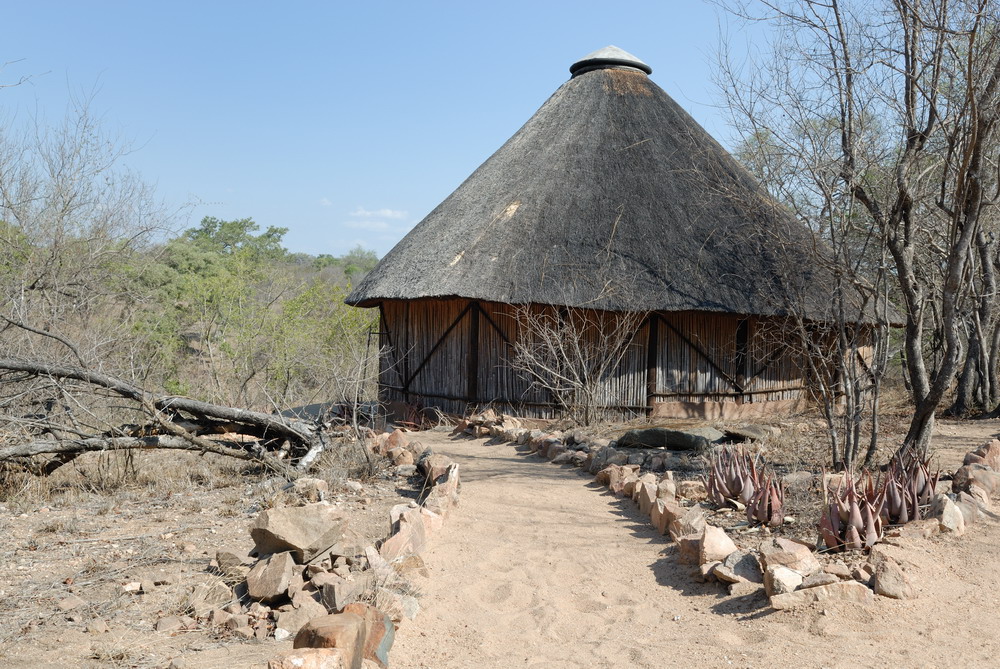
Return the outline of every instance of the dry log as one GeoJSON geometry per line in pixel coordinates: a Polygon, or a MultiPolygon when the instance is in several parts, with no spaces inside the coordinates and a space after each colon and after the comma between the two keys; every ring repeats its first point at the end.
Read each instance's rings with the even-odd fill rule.
{"type": "Polygon", "coordinates": [[[261,450],[255,449],[248,450],[237,448],[238,444],[234,443],[228,446],[222,442],[209,442],[208,445],[196,444],[182,437],[170,435],[156,435],[141,437],[98,437],[63,440],[42,439],[18,444],[0,449],[0,462],[16,461],[41,455],[55,455],[59,458],[90,452],[141,449],[166,449],[196,451],[200,453],[209,452],[248,461],[258,461],[277,472],[288,475],[292,474],[292,468],[270,456],[261,450]]]}
{"type": "Polygon", "coordinates": [[[325,447],[318,424],[284,416],[217,405],[185,397],[155,394],[119,378],[80,367],[11,358],[0,358],[0,371],[18,372],[32,376],[75,380],[106,389],[122,397],[139,403],[144,411],[164,429],[169,435],[152,435],[114,436],[104,435],[64,440],[40,440],[0,450],[0,460],[30,456],[32,447],[43,449],[34,454],[57,453],[68,461],[69,457],[65,455],[93,450],[110,450],[124,448],[176,448],[217,453],[261,462],[275,471],[289,473],[291,469],[259,448],[255,452],[225,447],[218,442],[203,438],[200,434],[220,431],[220,427],[268,440],[288,440],[293,456],[300,459],[298,470],[305,470],[325,447]]]}

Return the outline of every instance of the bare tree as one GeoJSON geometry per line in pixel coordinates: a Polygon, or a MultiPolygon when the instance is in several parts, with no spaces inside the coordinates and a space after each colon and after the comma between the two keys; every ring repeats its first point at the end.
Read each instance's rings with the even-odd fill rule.
{"type": "Polygon", "coordinates": [[[613,392],[607,383],[616,374],[635,342],[635,337],[647,314],[638,312],[610,312],[574,307],[550,307],[527,305],[515,309],[517,335],[513,343],[512,364],[536,386],[548,392],[554,403],[564,415],[587,425],[600,416],[602,407],[614,404],[613,392]]]}
{"type": "Polygon", "coordinates": [[[774,28],[769,56],[758,68],[737,66],[733,58],[723,58],[722,81],[736,126],[747,137],[763,137],[776,146],[783,165],[811,164],[825,186],[816,190],[787,182],[783,198],[816,212],[817,232],[832,240],[839,230],[821,221],[835,212],[855,230],[871,229],[852,243],[871,238],[880,246],[873,255],[877,260],[885,250],[891,260],[892,297],[899,302],[905,323],[904,354],[907,378],[915,409],[903,447],[925,455],[933,429],[935,413],[960,367],[963,344],[960,334],[964,304],[972,293],[971,273],[977,238],[997,195],[986,191],[987,173],[996,168],[997,124],[1000,113],[1000,40],[998,3],[993,0],[885,0],[865,3],[834,0],[764,0],[753,2],[719,2],[743,20],[766,21],[774,28]],[[940,355],[931,354],[930,339],[940,341],[940,355]]]}

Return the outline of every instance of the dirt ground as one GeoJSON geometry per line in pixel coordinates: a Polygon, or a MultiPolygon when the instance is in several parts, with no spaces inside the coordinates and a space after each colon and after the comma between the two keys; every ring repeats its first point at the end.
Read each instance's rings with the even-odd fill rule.
{"type": "MultiPolygon", "coordinates": [[[[184,614],[191,586],[218,580],[209,567],[219,548],[233,548],[245,554],[254,546],[247,529],[261,510],[291,498],[282,488],[285,482],[248,469],[236,460],[183,453],[159,452],[138,454],[133,462],[123,463],[120,454],[92,458],[44,483],[27,478],[14,482],[23,485],[0,508],[0,611],[0,667],[168,667],[173,660],[187,668],[265,667],[275,652],[291,648],[291,641],[245,640],[202,622],[196,629],[171,633],[156,633],[153,626],[160,617],[184,614]],[[70,611],[59,610],[58,603],[73,594],[86,603],[70,611]],[[125,592],[127,583],[157,582],[149,593],[125,592]]],[[[347,543],[357,545],[358,553],[389,532],[388,511],[391,506],[417,497],[419,481],[394,476],[387,470],[362,482],[345,480],[338,466],[331,465],[316,473],[330,484],[329,500],[349,516],[347,543]]]]}
{"type": "MultiPolygon", "coordinates": [[[[698,667],[994,666],[1000,640],[993,631],[995,593],[1000,591],[1000,574],[992,566],[1000,548],[1000,517],[987,517],[964,537],[894,540],[885,546],[911,577],[919,597],[904,602],[878,598],[876,606],[825,605],[792,612],[773,612],[762,597],[729,597],[720,585],[694,583],[666,538],[657,536],[632,504],[615,498],[576,469],[552,465],[509,445],[427,431],[418,440],[462,464],[462,502],[423,558],[431,577],[418,580],[422,609],[416,620],[402,623],[389,658],[394,669],[546,667],[661,667],[697,663],[698,667]]],[[[250,550],[249,523],[262,509],[280,500],[280,482],[230,462],[154,452],[131,464],[131,476],[121,462],[96,460],[43,485],[25,478],[0,507],[0,667],[168,667],[173,660],[187,668],[261,667],[290,641],[237,639],[206,624],[182,633],[157,633],[152,628],[159,617],[181,613],[189,586],[212,579],[208,566],[218,547],[250,550]],[[145,594],[127,593],[123,585],[141,581],[161,583],[145,594]],[[71,594],[87,603],[67,613],[57,604],[71,594]]],[[[327,470],[319,473],[331,482],[331,499],[350,515],[353,535],[360,547],[386,535],[389,506],[416,496],[415,481],[393,477],[388,470],[363,482],[360,489],[327,470]]],[[[955,470],[965,452],[1000,432],[998,421],[942,422],[935,445],[942,469],[955,470]]]]}

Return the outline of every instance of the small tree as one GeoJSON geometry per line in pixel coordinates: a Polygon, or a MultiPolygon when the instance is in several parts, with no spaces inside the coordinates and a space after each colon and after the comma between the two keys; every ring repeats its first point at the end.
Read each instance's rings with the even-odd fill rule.
{"type": "Polygon", "coordinates": [[[548,392],[554,403],[564,415],[587,425],[600,416],[601,408],[614,401],[607,383],[619,370],[634,343],[635,336],[646,317],[646,313],[610,312],[571,307],[541,307],[529,305],[518,307],[515,311],[517,334],[513,344],[512,366],[530,379],[533,385],[548,392]]]}

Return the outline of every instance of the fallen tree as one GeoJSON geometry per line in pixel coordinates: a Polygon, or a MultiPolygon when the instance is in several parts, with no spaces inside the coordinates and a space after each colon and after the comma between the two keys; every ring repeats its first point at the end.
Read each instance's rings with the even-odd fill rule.
{"type": "Polygon", "coordinates": [[[35,473],[47,474],[84,452],[160,448],[190,450],[256,461],[271,470],[286,476],[307,469],[326,447],[323,422],[217,405],[175,395],[157,395],[123,379],[77,366],[11,358],[0,358],[0,382],[12,385],[45,378],[59,384],[68,380],[81,382],[129,401],[150,422],[142,425],[127,425],[98,434],[88,434],[77,426],[54,424],[43,417],[30,419],[31,426],[46,435],[0,449],[0,462],[19,462],[35,473]],[[26,465],[25,459],[48,454],[57,456],[43,465],[26,465]],[[206,435],[233,435],[254,437],[249,441],[230,439],[211,439],[206,435]]]}

